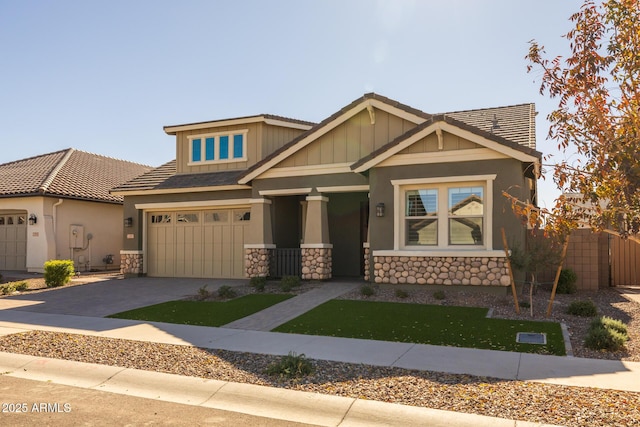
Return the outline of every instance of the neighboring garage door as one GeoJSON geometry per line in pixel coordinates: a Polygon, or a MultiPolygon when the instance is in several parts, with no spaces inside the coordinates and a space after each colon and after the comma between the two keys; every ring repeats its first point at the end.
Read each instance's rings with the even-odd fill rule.
{"type": "Polygon", "coordinates": [[[26,270],[27,234],[26,213],[4,213],[0,212],[0,270],[11,270],[22,271],[26,270]]]}
{"type": "Polygon", "coordinates": [[[147,243],[147,275],[159,277],[244,278],[244,237],[248,230],[250,209],[239,209],[165,212],[149,213],[147,219],[148,238],[147,243]]]}

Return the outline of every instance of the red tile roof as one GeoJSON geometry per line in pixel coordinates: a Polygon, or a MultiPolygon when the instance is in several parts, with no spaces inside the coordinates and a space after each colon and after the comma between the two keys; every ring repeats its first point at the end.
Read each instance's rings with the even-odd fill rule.
{"type": "Polygon", "coordinates": [[[122,203],[123,197],[110,194],[111,189],[144,173],[150,171],[152,167],[77,150],[70,148],[64,150],[2,164],[0,166],[0,197],[37,196],[46,196],[116,203],[122,203]]]}

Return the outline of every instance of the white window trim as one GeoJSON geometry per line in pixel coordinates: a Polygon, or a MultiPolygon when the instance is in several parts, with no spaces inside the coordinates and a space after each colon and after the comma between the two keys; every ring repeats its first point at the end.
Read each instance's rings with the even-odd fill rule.
{"type": "Polygon", "coordinates": [[[188,155],[188,166],[194,166],[215,164],[247,161],[247,135],[249,131],[247,128],[239,130],[192,135],[187,136],[189,142],[188,155]],[[243,135],[243,156],[239,158],[231,157],[233,154],[233,135],[243,135]],[[220,159],[220,149],[219,138],[222,136],[229,136],[229,159],[220,159]],[[206,148],[206,138],[214,138],[214,160],[205,160],[206,148]],[[193,147],[193,140],[200,139],[201,141],[201,161],[192,161],[193,147]]]}
{"type": "Polygon", "coordinates": [[[454,249],[455,253],[464,252],[493,251],[492,243],[493,239],[493,182],[498,175],[490,174],[488,175],[480,175],[445,177],[412,179],[390,180],[394,190],[394,251],[410,251],[431,252],[431,250],[440,252],[454,249]],[[483,233],[484,246],[470,245],[468,251],[465,245],[448,245],[448,217],[438,217],[438,244],[431,247],[419,246],[407,246],[404,242],[404,230],[405,224],[404,209],[405,199],[404,195],[406,190],[415,189],[422,186],[430,186],[444,188],[449,184],[460,185],[480,184],[484,186],[486,211],[484,218],[485,222],[483,233]],[[446,224],[442,224],[442,218],[447,219],[446,224]],[[440,235],[445,230],[446,239],[440,235]],[[440,243],[446,240],[446,244],[440,243]]]}

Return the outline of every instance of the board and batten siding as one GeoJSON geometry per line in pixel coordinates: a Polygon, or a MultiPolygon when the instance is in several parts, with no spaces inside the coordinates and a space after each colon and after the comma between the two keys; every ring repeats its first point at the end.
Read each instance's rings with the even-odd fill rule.
{"type": "Polygon", "coordinates": [[[266,157],[272,153],[297,137],[305,131],[300,129],[295,129],[269,125],[261,125],[262,135],[258,140],[262,140],[261,153],[260,160],[266,157]]]}
{"type": "Polygon", "coordinates": [[[443,131],[443,150],[439,149],[437,134],[433,133],[420,140],[401,151],[397,154],[411,154],[442,151],[449,151],[469,149],[484,148],[479,145],[465,139],[443,131]]]}
{"type": "Polygon", "coordinates": [[[372,125],[369,113],[365,109],[326,134],[311,143],[280,163],[275,167],[291,167],[339,163],[354,162],[367,155],[413,128],[416,124],[375,108],[375,124],[372,125]]]}

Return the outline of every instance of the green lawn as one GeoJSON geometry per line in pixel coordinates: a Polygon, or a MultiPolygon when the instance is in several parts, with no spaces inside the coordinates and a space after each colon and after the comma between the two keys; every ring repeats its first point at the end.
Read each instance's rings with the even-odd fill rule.
{"type": "Polygon", "coordinates": [[[443,306],[415,304],[341,300],[332,300],[274,329],[274,331],[280,332],[404,342],[521,352],[566,355],[560,324],[551,322],[524,321],[520,320],[489,319],[485,317],[488,310],[484,308],[443,306]],[[547,345],[522,344],[516,343],[516,332],[542,332],[547,334],[547,345]]]}
{"type": "Polygon", "coordinates": [[[224,302],[196,301],[172,301],[114,314],[107,317],[183,324],[218,327],[262,310],[294,296],[293,295],[283,294],[252,294],[224,302]]]}

